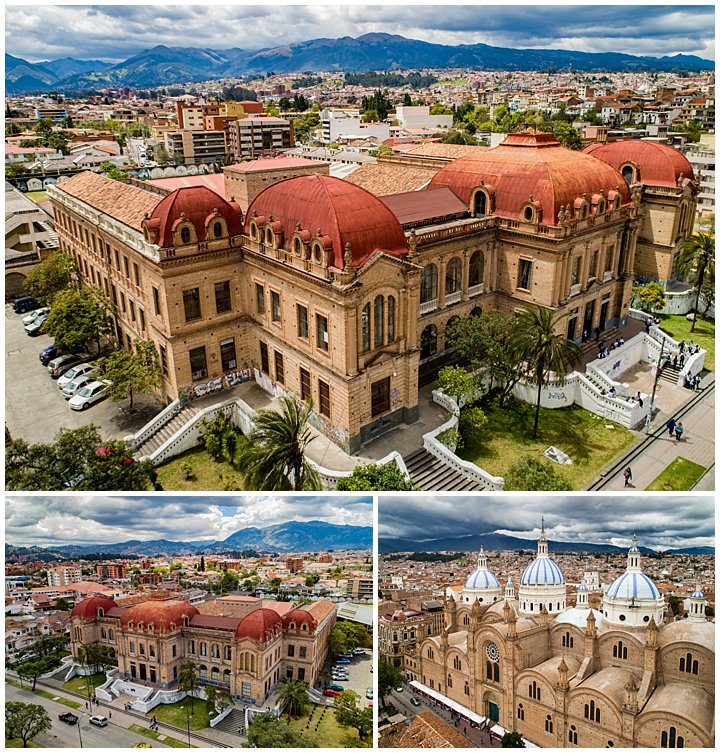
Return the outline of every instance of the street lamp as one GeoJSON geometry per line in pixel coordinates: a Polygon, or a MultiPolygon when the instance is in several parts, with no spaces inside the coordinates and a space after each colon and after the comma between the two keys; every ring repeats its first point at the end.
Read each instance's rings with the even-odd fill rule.
{"type": "Polygon", "coordinates": [[[187,717],[187,724],[188,748],[193,747],[191,746],[190,729],[190,720],[194,717],[190,713],[190,708],[186,704],[185,708],[187,717]]]}
{"type": "Polygon", "coordinates": [[[83,744],[81,732],[81,717],[78,721],[77,727],[78,729],[80,745],[80,748],[84,748],[83,744]]]}

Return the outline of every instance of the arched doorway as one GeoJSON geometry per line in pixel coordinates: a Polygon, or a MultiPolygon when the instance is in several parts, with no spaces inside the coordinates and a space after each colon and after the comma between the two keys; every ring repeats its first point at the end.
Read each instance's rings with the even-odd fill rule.
{"type": "Polygon", "coordinates": [[[437,354],[437,328],[435,325],[431,324],[424,328],[421,334],[421,350],[420,357],[421,361],[431,358],[437,354]]]}

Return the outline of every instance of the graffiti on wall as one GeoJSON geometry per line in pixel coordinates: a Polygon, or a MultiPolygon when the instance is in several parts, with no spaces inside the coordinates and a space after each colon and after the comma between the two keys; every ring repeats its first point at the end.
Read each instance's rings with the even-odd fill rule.
{"type": "Polygon", "coordinates": [[[190,384],[179,387],[178,394],[179,399],[183,402],[209,395],[248,381],[252,378],[252,371],[248,367],[244,369],[226,374],[203,382],[194,382],[190,384]]]}
{"type": "Polygon", "coordinates": [[[553,401],[560,402],[567,402],[567,397],[565,391],[555,391],[557,392],[549,391],[548,394],[548,399],[553,401]]]}
{"type": "Polygon", "coordinates": [[[323,417],[318,415],[314,412],[310,412],[308,419],[310,424],[347,453],[349,450],[348,431],[336,426],[323,417]]]}

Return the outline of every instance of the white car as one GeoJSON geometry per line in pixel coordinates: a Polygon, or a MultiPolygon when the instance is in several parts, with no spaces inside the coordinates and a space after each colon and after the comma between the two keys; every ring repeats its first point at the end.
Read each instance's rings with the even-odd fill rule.
{"type": "Polygon", "coordinates": [[[74,379],[66,383],[64,387],[62,388],[61,393],[66,400],[68,400],[78,393],[84,387],[95,381],[95,377],[91,374],[86,374],[77,377],[74,379]]]}
{"type": "Polygon", "coordinates": [[[45,307],[37,309],[29,314],[23,318],[23,325],[27,326],[33,323],[37,318],[42,317],[46,317],[50,311],[50,307],[45,307]]]}
{"type": "Polygon", "coordinates": [[[27,335],[32,336],[39,334],[45,322],[49,316],[49,310],[45,310],[43,314],[37,317],[31,322],[24,325],[24,329],[27,335]]]}
{"type": "Polygon", "coordinates": [[[93,381],[80,389],[78,393],[71,397],[68,403],[72,410],[83,410],[104,398],[110,385],[107,381],[93,381]]]}
{"type": "Polygon", "coordinates": [[[62,390],[70,382],[81,376],[88,375],[94,372],[95,368],[92,364],[85,362],[77,365],[71,368],[58,378],[57,382],[58,388],[62,390]]]}

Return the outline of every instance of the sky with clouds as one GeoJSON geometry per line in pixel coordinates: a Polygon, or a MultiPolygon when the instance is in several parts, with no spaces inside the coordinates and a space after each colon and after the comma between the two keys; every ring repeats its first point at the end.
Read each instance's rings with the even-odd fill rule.
{"type": "Polygon", "coordinates": [[[285,522],[318,520],[338,525],[372,526],[372,498],[350,495],[301,496],[256,494],[236,496],[163,496],[43,495],[6,498],[5,541],[16,546],[109,543],[136,540],[164,539],[190,541],[207,539],[222,540],[239,530],[250,527],[264,528],[285,522]]]}
{"type": "Polygon", "coordinates": [[[655,549],[686,547],[714,546],[714,499],[707,495],[631,495],[627,496],[591,495],[515,495],[466,497],[448,496],[425,497],[394,495],[390,497],[380,497],[378,535],[382,538],[409,538],[418,541],[471,534],[498,533],[534,540],[538,538],[543,515],[547,537],[554,541],[604,543],[626,547],[634,532],[643,546],[655,549]]]}
{"type": "Polygon", "coordinates": [[[262,5],[236,2],[197,4],[153,3],[120,5],[108,2],[91,5],[54,4],[6,1],[5,27],[7,52],[33,62],[68,57],[119,62],[154,45],[255,49],[278,46],[323,37],[357,36],[372,32],[384,32],[440,44],[477,44],[523,48],[558,48],[589,52],[614,52],[658,56],[684,53],[714,59],[714,3],[692,5],[643,3],[594,5],[583,3],[544,5],[530,2],[495,5],[475,4],[445,5],[440,13],[436,2],[417,4],[413,3],[320,5],[268,2],[262,5]]]}

